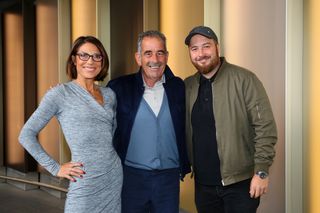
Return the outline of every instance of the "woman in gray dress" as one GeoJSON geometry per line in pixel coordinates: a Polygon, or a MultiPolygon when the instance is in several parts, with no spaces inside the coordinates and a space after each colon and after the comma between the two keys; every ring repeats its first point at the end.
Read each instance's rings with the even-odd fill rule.
{"type": "Polygon", "coordinates": [[[59,85],[49,90],[43,98],[39,106],[26,123],[20,133],[19,140],[22,145],[34,158],[41,165],[48,170],[54,176],[70,179],[70,183],[65,206],[65,212],[89,213],[102,212],[114,213],[121,212],[121,202],[120,198],[123,178],[121,163],[112,143],[113,134],[116,127],[115,111],[116,107],[116,98],[114,93],[110,88],[97,86],[94,81],[101,81],[106,77],[109,64],[107,53],[99,40],[91,36],[81,36],[74,43],[67,62],[67,74],[72,81],[59,85]],[[61,165],[48,155],[37,140],[37,135],[45,126],[54,115],[58,119],[71,152],[72,161],[61,165]]]}

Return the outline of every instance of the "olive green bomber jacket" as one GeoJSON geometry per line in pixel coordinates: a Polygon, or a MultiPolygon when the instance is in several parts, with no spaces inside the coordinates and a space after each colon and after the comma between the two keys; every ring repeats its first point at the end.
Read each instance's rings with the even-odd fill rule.
{"type": "MultiPolygon", "coordinates": [[[[245,69],[229,63],[223,58],[220,59],[222,64],[212,85],[213,103],[213,108],[215,119],[217,144],[223,185],[229,185],[252,177],[256,171],[268,171],[273,161],[275,154],[274,146],[277,140],[277,131],[270,103],[265,90],[262,84],[255,74],[245,69]]],[[[185,79],[186,91],[186,137],[187,141],[189,158],[193,165],[193,155],[191,113],[198,94],[200,74],[198,73],[185,79]]]]}

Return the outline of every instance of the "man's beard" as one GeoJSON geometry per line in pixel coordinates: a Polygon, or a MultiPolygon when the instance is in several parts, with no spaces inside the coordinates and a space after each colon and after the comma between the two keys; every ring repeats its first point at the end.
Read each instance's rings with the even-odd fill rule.
{"type": "Polygon", "coordinates": [[[197,64],[199,63],[192,62],[193,64],[196,68],[201,74],[207,74],[209,73],[216,68],[219,64],[219,58],[215,59],[209,61],[211,62],[207,65],[204,65],[204,66],[197,64]]]}

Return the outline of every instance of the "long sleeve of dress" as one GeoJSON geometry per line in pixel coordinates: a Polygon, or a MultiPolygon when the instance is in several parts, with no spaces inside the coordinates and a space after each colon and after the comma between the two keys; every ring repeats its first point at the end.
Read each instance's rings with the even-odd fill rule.
{"type": "Polygon", "coordinates": [[[59,91],[58,93],[59,85],[58,87],[53,88],[46,93],[40,104],[36,110],[31,116],[25,124],[22,129],[20,133],[19,140],[20,144],[31,154],[36,161],[53,175],[56,176],[61,166],[50,156],[48,154],[43,148],[39,142],[37,138],[38,133],[44,128],[51,119],[51,118],[59,113],[59,91]]]}

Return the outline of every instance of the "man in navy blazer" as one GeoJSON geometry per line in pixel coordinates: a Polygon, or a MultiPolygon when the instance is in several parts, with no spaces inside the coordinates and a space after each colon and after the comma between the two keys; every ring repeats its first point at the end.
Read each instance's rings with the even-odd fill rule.
{"type": "Polygon", "coordinates": [[[175,76],[167,65],[168,57],[168,52],[166,46],[166,39],[163,34],[157,31],[147,31],[140,34],[138,38],[138,49],[135,55],[136,62],[140,67],[139,71],[136,73],[120,77],[109,82],[108,86],[116,93],[117,101],[117,127],[114,137],[114,145],[123,163],[124,177],[122,196],[122,212],[126,213],[139,212],[148,212],[179,213],[179,180],[182,180],[186,174],[190,172],[190,167],[186,152],[185,133],[185,89],[183,81],[179,78],[175,76]]]}

